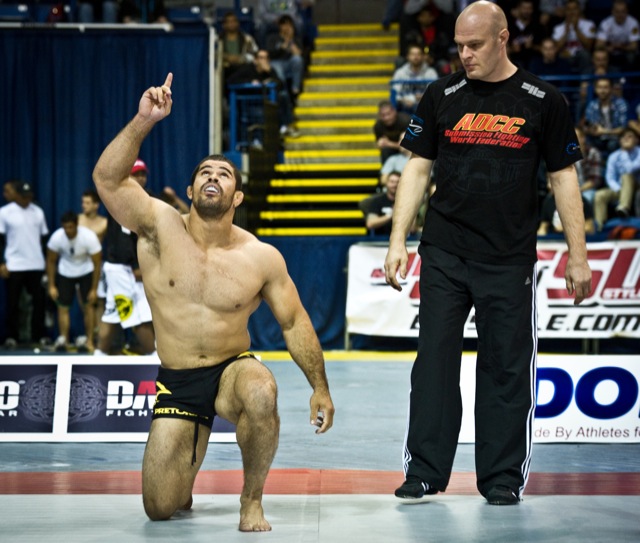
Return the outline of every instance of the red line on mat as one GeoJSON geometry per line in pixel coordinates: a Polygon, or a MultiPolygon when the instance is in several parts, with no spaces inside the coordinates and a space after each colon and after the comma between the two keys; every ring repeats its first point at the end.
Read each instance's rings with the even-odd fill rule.
{"type": "MultiPolygon", "coordinates": [[[[265,487],[265,494],[321,495],[338,494],[392,494],[394,489],[402,483],[403,478],[401,472],[347,470],[274,469],[269,474],[265,487]]],[[[136,471],[101,471],[95,472],[0,472],[0,494],[141,494],[141,473],[136,471]]],[[[640,473],[532,473],[525,491],[529,495],[640,495],[640,473]]],[[[194,489],[194,494],[240,494],[243,480],[242,470],[222,470],[218,471],[202,471],[198,474],[194,489]]],[[[475,483],[475,474],[471,472],[453,473],[446,495],[471,495],[478,494],[475,483]]]]}

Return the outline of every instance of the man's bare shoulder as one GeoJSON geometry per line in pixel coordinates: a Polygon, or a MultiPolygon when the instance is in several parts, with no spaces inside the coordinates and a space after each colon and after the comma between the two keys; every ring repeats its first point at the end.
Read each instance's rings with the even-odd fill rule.
{"type": "Polygon", "coordinates": [[[252,254],[261,261],[268,261],[269,265],[272,265],[276,262],[284,260],[281,254],[274,246],[260,240],[253,234],[235,225],[234,230],[238,246],[242,246],[242,249],[252,254]]]}

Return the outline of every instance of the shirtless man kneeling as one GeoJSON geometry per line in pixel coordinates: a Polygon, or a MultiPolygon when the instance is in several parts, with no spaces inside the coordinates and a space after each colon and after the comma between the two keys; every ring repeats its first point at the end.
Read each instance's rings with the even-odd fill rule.
{"type": "Polygon", "coordinates": [[[272,528],[265,519],[262,506],[263,487],[278,445],[279,425],[276,384],[272,373],[249,352],[248,319],[264,298],[281,326],[289,352],[313,388],[310,404],[311,424],[319,426],[315,433],[325,433],[333,424],[334,407],[329,392],[321,346],[280,253],[232,223],[234,212],[243,200],[240,172],[223,155],[213,155],[202,160],[193,173],[187,195],[193,201],[188,214],[183,215],[161,200],[150,197],[129,175],[143,141],[155,124],[170,114],[172,105],[171,86],[173,75],[169,74],[161,87],[150,87],[141,97],[138,113],[104,150],[92,174],[101,199],[118,223],[138,234],[138,255],[146,292],[151,307],[161,365],[158,376],[156,402],[142,467],[144,509],[151,520],[167,519],[178,510],[191,507],[194,480],[205,456],[213,419],[216,414],[236,424],[244,471],[239,527],[240,531],[266,531],[272,528]]]}

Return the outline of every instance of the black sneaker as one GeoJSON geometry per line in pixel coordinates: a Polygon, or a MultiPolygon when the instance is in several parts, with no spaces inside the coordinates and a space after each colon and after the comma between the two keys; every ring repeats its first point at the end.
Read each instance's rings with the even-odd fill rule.
{"type": "Polygon", "coordinates": [[[429,486],[429,484],[414,476],[408,476],[404,483],[399,488],[395,490],[395,497],[412,502],[419,501],[427,495],[434,495],[439,491],[429,486]]]}
{"type": "Polygon", "coordinates": [[[496,485],[487,492],[486,497],[489,504],[494,505],[515,505],[519,503],[520,499],[509,487],[502,485],[496,485]]]}

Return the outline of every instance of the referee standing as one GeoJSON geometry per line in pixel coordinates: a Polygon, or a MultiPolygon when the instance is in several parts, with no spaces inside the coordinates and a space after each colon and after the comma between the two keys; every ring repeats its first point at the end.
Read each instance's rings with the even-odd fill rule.
{"type": "Polygon", "coordinates": [[[587,259],[582,205],[574,163],[582,158],[567,103],[555,87],[516,67],[507,57],[508,29],[504,12],[495,4],[481,0],[463,9],[456,22],[455,39],[463,70],[429,84],[412,118],[402,145],[413,152],[398,187],[389,249],[385,261],[386,281],[400,291],[400,280],[406,277],[408,256],[405,242],[426,190],[433,163],[437,159],[437,189],[430,201],[420,244],[421,267],[418,353],[412,369],[409,418],[404,454],[405,482],[395,493],[398,498],[415,501],[448,488],[461,423],[462,407],[459,383],[464,323],[474,305],[478,338],[475,415],[477,488],[491,505],[511,505],[520,502],[529,472],[535,400],[537,331],[536,292],[537,169],[541,158],[546,161],[569,251],[565,274],[567,290],[578,305],[591,291],[591,273],[587,259]]]}

